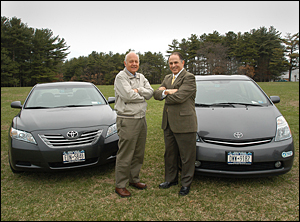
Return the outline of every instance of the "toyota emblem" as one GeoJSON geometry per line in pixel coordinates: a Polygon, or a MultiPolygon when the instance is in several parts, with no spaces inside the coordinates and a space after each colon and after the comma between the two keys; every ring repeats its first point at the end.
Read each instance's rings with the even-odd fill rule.
{"type": "Polygon", "coordinates": [[[238,139],[243,137],[243,134],[240,132],[236,132],[232,135],[236,138],[238,138],[238,139]]]}
{"type": "Polygon", "coordinates": [[[67,133],[67,137],[72,138],[76,138],[78,136],[78,132],[76,131],[70,131],[67,133]]]}

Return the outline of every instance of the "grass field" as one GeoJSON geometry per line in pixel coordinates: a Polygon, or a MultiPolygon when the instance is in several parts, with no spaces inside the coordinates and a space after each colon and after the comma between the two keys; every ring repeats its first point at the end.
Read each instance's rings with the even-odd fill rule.
{"type": "MultiPolygon", "coordinates": [[[[67,172],[49,173],[30,173],[12,174],[8,162],[8,146],[7,139],[9,127],[12,119],[20,110],[10,108],[10,103],[18,99],[23,103],[31,87],[15,88],[1,87],[1,220],[9,221],[14,220],[43,220],[66,221],[116,220],[120,221],[127,220],[165,220],[179,221],[186,220],[200,221],[207,220],[215,221],[224,220],[237,221],[260,220],[283,221],[299,221],[299,83],[287,82],[258,83],[269,96],[274,95],[280,96],[281,102],[276,105],[288,122],[293,135],[295,148],[295,158],[292,170],[286,174],[274,177],[247,179],[235,179],[195,176],[189,195],[182,197],[178,195],[180,184],[165,190],[158,189],[158,184],[164,181],[164,150],[163,133],[160,127],[161,123],[163,103],[152,98],[148,102],[147,119],[148,131],[144,163],[140,174],[141,182],[145,182],[149,188],[145,190],[139,190],[129,187],[133,197],[127,198],[121,198],[114,192],[115,184],[114,163],[103,166],[67,172]]],[[[114,95],[113,86],[98,86],[107,98],[114,95]]],[[[160,85],[153,85],[154,90],[160,85]]]]}

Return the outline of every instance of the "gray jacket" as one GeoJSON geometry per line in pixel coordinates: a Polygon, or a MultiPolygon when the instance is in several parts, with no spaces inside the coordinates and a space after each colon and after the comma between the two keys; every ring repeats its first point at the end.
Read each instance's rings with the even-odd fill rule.
{"type": "Polygon", "coordinates": [[[147,103],[145,99],[149,100],[152,96],[154,91],[150,84],[143,74],[137,72],[135,77],[128,72],[125,67],[124,70],[120,71],[116,76],[114,83],[115,97],[116,99],[114,108],[116,112],[119,117],[132,118],[143,118],[146,113],[147,103]],[[138,94],[132,89],[138,89],[138,94]]]}

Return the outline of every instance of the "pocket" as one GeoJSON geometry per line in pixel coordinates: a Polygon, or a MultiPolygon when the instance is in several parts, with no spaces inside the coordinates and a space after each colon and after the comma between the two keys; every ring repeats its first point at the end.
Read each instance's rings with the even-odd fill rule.
{"type": "Polygon", "coordinates": [[[192,111],[188,110],[180,110],[180,116],[188,116],[193,114],[192,111]]]}

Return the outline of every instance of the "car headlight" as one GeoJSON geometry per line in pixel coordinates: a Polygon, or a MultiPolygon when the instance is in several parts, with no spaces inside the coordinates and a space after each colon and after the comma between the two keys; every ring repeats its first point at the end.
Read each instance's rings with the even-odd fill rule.
{"type": "Polygon", "coordinates": [[[107,131],[106,138],[116,133],[117,133],[117,128],[116,123],[110,126],[109,127],[107,131]]]}
{"type": "Polygon", "coordinates": [[[277,118],[277,127],[276,132],[275,141],[279,141],[287,139],[291,137],[292,136],[291,133],[289,126],[287,122],[283,116],[281,116],[277,118]]]}
{"type": "Polygon", "coordinates": [[[31,133],[26,132],[21,130],[14,129],[12,126],[10,130],[10,135],[12,139],[22,140],[23,141],[31,143],[37,144],[34,138],[31,133]]]}

